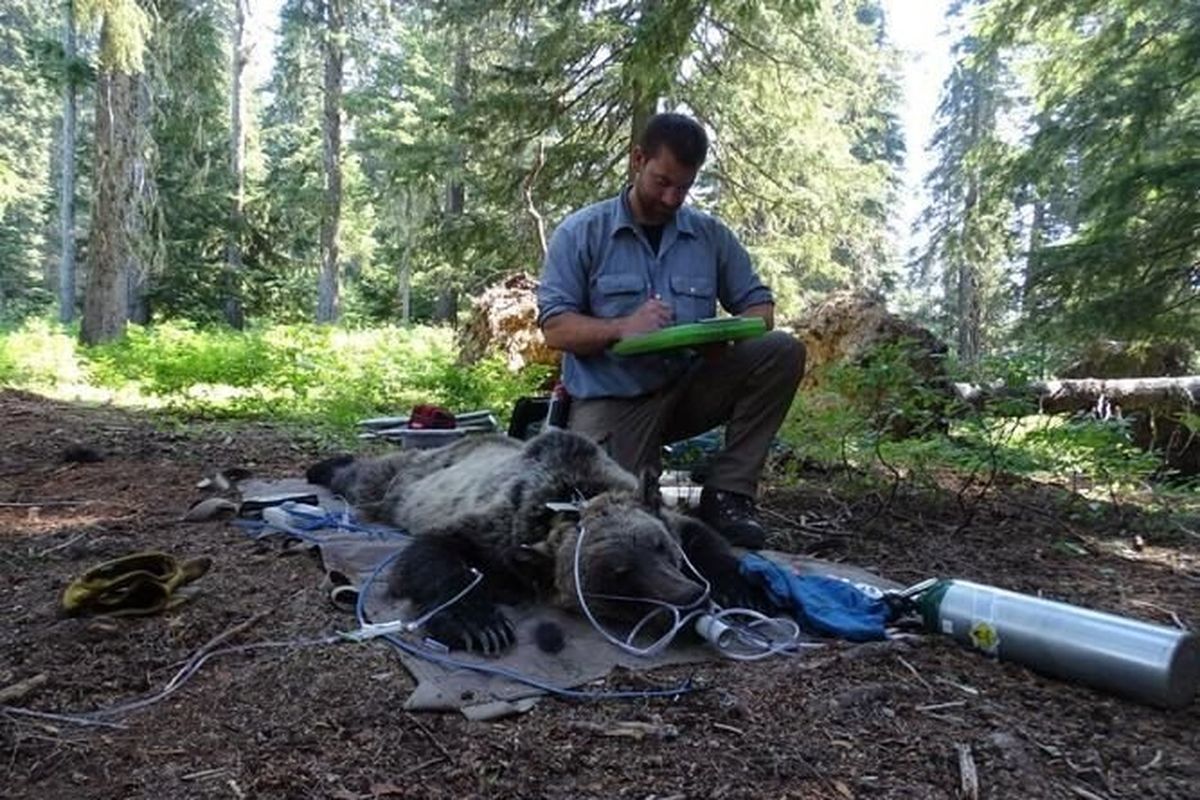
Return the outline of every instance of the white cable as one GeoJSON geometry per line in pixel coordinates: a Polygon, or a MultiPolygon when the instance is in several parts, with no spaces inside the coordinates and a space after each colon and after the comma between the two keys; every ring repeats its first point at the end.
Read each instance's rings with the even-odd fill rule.
{"type": "Polygon", "coordinates": [[[340,635],[346,638],[358,641],[399,632],[411,632],[424,625],[437,614],[456,603],[477,586],[483,580],[483,574],[474,567],[468,567],[473,576],[470,583],[455,595],[428,612],[412,620],[403,620],[397,619],[384,622],[364,624],[361,628],[355,631],[345,632],[340,635]]]}
{"type": "Polygon", "coordinates": [[[722,609],[712,602],[703,605],[711,593],[711,585],[689,560],[680,545],[672,539],[687,567],[703,583],[703,592],[691,605],[679,606],[655,599],[588,593],[584,593],[582,584],[581,555],[587,529],[580,523],[575,546],[573,566],[576,594],[582,612],[595,629],[608,641],[628,653],[642,657],[654,655],[666,648],[686,625],[695,620],[697,632],[724,656],[736,660],[756,660],[806,647],[821,647],[818,643],[799,642],[801,631],[793,619],[769,617],[755,610],[738,608],[722,609]],[[639,620],[624,639],[614,636],[598,621],[589,608],[586,597],[659,606],[639,620]],[[665,611],[674,617],[674,623],[661,637],[645,647],[637,647],[634,642],[643,628],[665,611]],[[787,631],[778,636],[764,635],[761,629],[773,627],[778,631],[787,631]],[[735,617],[748,617],[748,622],[736,622],[735,617]]]}
{"type": "MultiPolygon", "coordinates": [[[[581,610],[596,631],[612,644],[628,653],[641,657],[656,655],[670,645],[683,628],[694,621],[697,632],[724,656],[736,660],[757,660],[803,648],[824,646],[818,643],[800,642],[800,627],[792,619],[771,617],[749,608],[721,608],[710,601],[711,584],[693,565],[680,545],[672,539],[688,569],[700,580],[702,591],[691,604],[680,606],[654,599],[583,592],[581,556],[587,529],[579,524],[575,547],[573,568],[576,592],[581,610]],[[657,606],[636,623],[624,639],[617,638],[605,628],[593,614],[587,603],[587,598],[657,606]],[[646,647],[637,647],[634,643],[643,629],[665,612],[675,619],[663,635],[646,647]]],[[[449,599],[417,618],[364,624],[359,630],[340,634],[345,638],[358,641],[399,632],[409,633],[423,626],[436,615],[458,602],[482,581],[484,574],[471,566],[472,580],[468,585],[449,599]]]]}
{"type": "MultiPolygon", "coordinates": [[[[588,606],[582,586],[581,557],[583,543],[587,533],[586,527],[579,523],[577,527],[577,537],[574,550],[573,571],[577,597],[581,609],[592,626],[608,641],[626,652],[641,657],[648,657],[656,654],[667,647],[686,624],[705,612],[705,608],[697,608],[681,618],[680,609],[689,609],[661,601],[620,596],[595,594],[590,596],[600,599],[634,602],[659,606],[644,617],[623,641],[612,634],[595,618],[588,606]],[[664,610],[674,616],[675,622],[664,635],[646,647],[640,648],[632,643],[643,627],[664,610]]],[[[703,583],[703,592],[692,605],[694,606],[704,602],[710,594],[711,586],[694,568],[684,554],[683,559],[700,578],[703,583]]]]}
{"type": "Polygon", "coordinates": [[[800,641],[801,629],[794,620],[780,617],[769,617],[753,609],[733,608],[716,610],[698,619],[696,625],[697,632],[727,657],[735,660],[752,661],[776,655],[792,653],[800,649],[824,647],[822,643],[800,641]],[[737,621],[738,617],[747,618],[747,621],[737,621]]]}

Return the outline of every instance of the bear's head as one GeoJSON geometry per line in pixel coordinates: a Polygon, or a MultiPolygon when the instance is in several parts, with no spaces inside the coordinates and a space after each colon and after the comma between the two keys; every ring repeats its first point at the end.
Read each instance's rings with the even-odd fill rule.
{"type": "Polygon", "coordinates": [[[577,521],[561,523],[547,541],[555,561],[555,585],[559,605],[580,611],[580,588],[591,614],[602,619],[637,621],[659,606],[644,601],[654,601],[678,607],[691,607],[705,598],[705,590],[697,577],[686,567],[680,543],[661,513],[657,484],[644,478],[638,491],[613,490],[592,498],[582,510],[577,521]]]}

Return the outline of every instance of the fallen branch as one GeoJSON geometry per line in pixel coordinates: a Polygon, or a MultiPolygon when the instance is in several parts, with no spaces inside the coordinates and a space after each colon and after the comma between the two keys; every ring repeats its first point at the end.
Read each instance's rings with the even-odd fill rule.
{"type": "Polygon", "coordinates": [[[897,658],[902,665],[909,670],[926,689],[930,694],[934,694],[934,689],[918,671],[907,661],[901,656],[897,655],[897,658]]]}
{"type": "Polygon", "coordinates": [[[243,622],[233,626],[209,640],[203,645],[188,659],[189,664],[224,642],[256,624],[268,615],[270,611],[263,611],[255,614],[243,622]]]}
{"type": "Polygon", "coordinates": [[[48,677],[46,673],[40,673],[10,685],[0,690],[0,705],[5,705],[21,698],[48,682],[48,677]]]}
{"type": "MultiPolygon", "coordinates": [[[[157,703],[169,696],[185,684],[211,656],[217,654],[213,651],[218,645],[255,624],[270,613],[265,611],[257,613],[248,619],[219,634],[193,653],[186,663],[162,689],[153,695],[111,707],[91,712],[90,716],[99,717],[125,714],[157,703]]],[[[306,644],[329,643],[336,641],[336,636],[309,642],[260,642],[233,648],[242,651],[272,647],[292,647],[306,644]]]]}
{"type": "Polygon", "coordinates": [[[969,745],[955,743],[955,748],[958,755],[958,763],[960,775],[960,781],[959,796],[965,800],[978,800],[979,794],[979,783],[977,771],[971,750],[969,745]]]}
{"type": "Polygon", "coordinates": [[[958,708],[967,705],[966,701],[959,700],[957,701],[950,701],[939,703],[916,706],[914,710],[925,712],[936,711],[951,708],[958,708]]]}
{"type": "Polygon", "coordinates": [[[1148,608],[1170,616],[1176,627],[1182,630],[1187,631],[1191,629],[1185,624],[1176,612],[1170,609],[1154,603],[1135,599],[1128,600],[1130,604],[1148,608]]]}
{"type": "Polygon", "coordinates": [[[412,766],[400,773],[400,777],[406,777],[415,773],[420,773],[429,768],[447,760],[447,757],[439,755],[412,766]]]}
{"type": "Polygon", "coordinates": [[[439,741],[422,721],[411,713],[406,713],[406,717],[416,725],[436,749],[441,753],[442,757],[452,762],[454,762],[447,748],[439,741]]]}
{"type": "Polygon", "coordinates": [[[37,553],[37,557],[43,557],[49,554],[66,548],[78,541],[87,535],[88,531],[83,531],[64,542],[41,551],[37,553]]]}

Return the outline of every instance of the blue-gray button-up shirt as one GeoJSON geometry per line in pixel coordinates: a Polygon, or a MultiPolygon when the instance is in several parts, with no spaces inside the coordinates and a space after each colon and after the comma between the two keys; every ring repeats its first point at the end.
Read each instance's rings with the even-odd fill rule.
{"type": "MultiPolygon", "coordinates": [[[[630,315],[650,297],[657,296],[674,310],[674,324],[693,322],[715,316],[718,301],[725,310],[735,315],[752,306],[774,301],[771,293],[754,272],[748,253],[728,227],[709,215],[684,206],[664,228],[657,255],[629,210],[625,190],[618,195],[574,212],[559,225],[550,242],[538,291],[539,325],[557,314],[572,312],[599,318],[614,318],[630,315]]],[[[607,351],[591,356],[564,355],[563,380],[570,395],[581,398],[628,397],[654,392],[680,376],[694,361],[695,355],[687,351],[670,354],[621,357],[607,351]]]]}

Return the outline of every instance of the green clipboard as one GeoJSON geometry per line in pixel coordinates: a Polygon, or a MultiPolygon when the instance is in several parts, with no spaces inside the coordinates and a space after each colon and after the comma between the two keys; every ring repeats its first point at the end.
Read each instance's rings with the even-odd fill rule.
{"type": "Polygon", "coordinates": [[[728,317],[708,319],[697,322],[672,326],[649,333],[622,339],[611,348],[613,353],[624,356],[641,355],[697,346],[705,344],[751,338],[763,335],[767,329],[765,320],[759,317],[728,317]]]}

